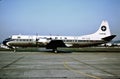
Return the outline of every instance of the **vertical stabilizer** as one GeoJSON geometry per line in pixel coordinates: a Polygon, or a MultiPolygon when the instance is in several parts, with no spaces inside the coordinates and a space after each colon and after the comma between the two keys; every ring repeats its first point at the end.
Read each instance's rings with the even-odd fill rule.
{"type": "Polygon", "coordinates": [[[102,21],[102,22],[99,28],[95,34],[96,35],[97,35],[101,38],[103,38],[111,35],[111,34],[108,22],[106,21],[102,21]]]}

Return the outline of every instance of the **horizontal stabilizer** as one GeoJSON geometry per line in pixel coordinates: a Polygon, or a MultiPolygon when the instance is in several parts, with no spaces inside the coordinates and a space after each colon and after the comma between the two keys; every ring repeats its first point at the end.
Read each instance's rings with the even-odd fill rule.
{"type": "Polygon", "coordinates": [[[101,38],[105,41],[110,41],[115,37],[117,36],[115,35],[110,35],[112,36],[108,36],[104,38],[101,38]]]}

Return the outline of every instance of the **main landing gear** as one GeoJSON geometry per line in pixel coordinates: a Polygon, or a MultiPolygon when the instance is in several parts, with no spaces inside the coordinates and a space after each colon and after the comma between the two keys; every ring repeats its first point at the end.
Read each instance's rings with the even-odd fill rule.
{"type": "Polygon", "coordinates": [[[54,54],[55,53],[58,53],[57,49],[53,49],[54,54]]]}

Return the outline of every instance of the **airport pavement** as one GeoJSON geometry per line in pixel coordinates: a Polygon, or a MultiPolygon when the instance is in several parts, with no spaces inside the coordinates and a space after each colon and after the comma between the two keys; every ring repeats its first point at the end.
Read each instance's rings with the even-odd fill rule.
{"type": "Polygon", "coordinates": [[[56,54],[49,52],[15,52],[5,51],[0,51],[0,79],[120,79],[120,53],[112,52],[108,53],[104,52],[80,52],[60,53],[56,54]]]}

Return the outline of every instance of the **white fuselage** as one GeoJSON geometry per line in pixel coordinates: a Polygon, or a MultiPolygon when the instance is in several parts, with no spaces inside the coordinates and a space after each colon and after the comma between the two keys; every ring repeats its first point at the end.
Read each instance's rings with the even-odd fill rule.
{"type": "Polygon", "coordinates": [[[7,42],[8,47],[9,46],[24,47],[28,46],[29,47],[34,47],[39,46],[40,47],[44,47],[52,40],[61,40],[65,43],[66,47],[77,47],[90,46],[94,44],[94,45],[99,44],[101,44],[105,42],[105,41],[102,40],[98,37],[97,39],[93,39],[95,38],[91,35],[79,36],[42,36],[36,35],[38,36],[32,35],[12,35],[11,37],[11,41],[7,42]]]}

